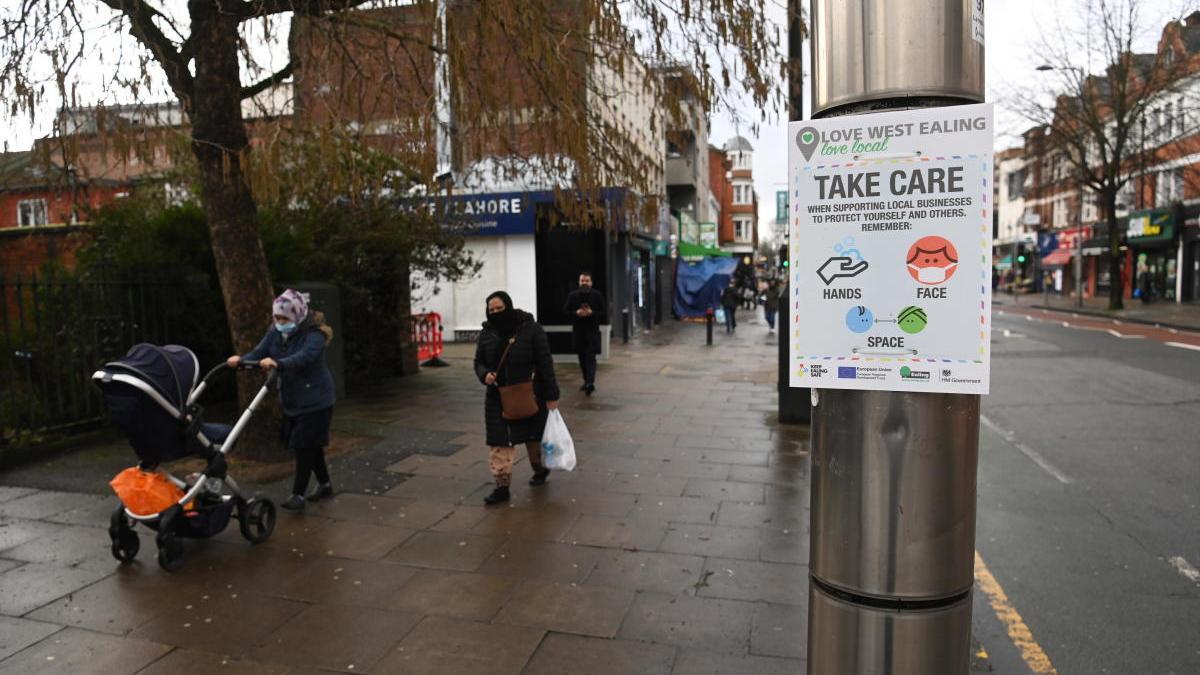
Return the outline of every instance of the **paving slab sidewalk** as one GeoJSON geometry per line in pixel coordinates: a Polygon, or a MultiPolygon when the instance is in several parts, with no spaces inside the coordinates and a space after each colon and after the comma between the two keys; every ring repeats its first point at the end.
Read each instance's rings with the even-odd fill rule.
{"type": "MultiPolygon", "coordinates": [[[[809,519],[808,428],[775,425],[776,339],[759,319],[749,319],[731,336],[718,331],[714,347],[704,346],[704,326],[671,323],[622,346],[600,368],[596,396],[584,397],[575,365],[559,364],[562,410],[578,446],[579,466],[539,489],[525,486],[529,466],[518,464],[512,504],[486,509],[480,500],[490,489],[483,435],[482,392],[470,367],[470,345],[447,345],[449,368],[430,369],[338,406],[336,429],[371,440],[332,461],[331,470],[340,494],[300,515],[282,513],[270,541],[254,548],[239,538],[236,524],[208,542],[188,542],[183,570],[167,575],[155,565],[153,538],[141,529],[143,547],[135,563],[120,567],[109,556],[106,530],[112,496],[66,492],[15,486],[1,474],[0,523],[0,673],[384,673],[761,674],[805,672],[809,519]]],[[[286,493],[284,481],[255,487],[276,497],[286,493]]],[[[972,673],[992,672],[985,659],[976,658],[972,673]]]]}
{"type": "MultiPolygon", "coordinates": [[[[109,557],[106,527],[112,497],[94,494],[0,487],[0,672],[206,672],[221,667],[235,672],[576,673],[804,672],[808,530],[807,428],[774,427],[775,339],[758,320],[706,348],[703,326],[670,324],[615,350],[611,361],[601,365],[596,396],[583,396],[577,367],[560,363],[563,413],[577,443],[579,465],[573,473],[555,473],[545,488],[527,487],[528,463],[518,464],[512,504],[489,510],[480,501],[490,488],[483,437],[482,392],[471,370],[469,345],[448,345],[450,368],[430,369],[338,407],[337,429],[373,440],[331,464],[341,494],[299,516],[284,512],[270,541],[251,548],[232,527],[210,541],[188,542],[183,570],[170,576],[157,568],[148,530],[136,563],[120,567],[109,557]]],[[[282,483],[258,487],[276,497],[282,483]]]]}

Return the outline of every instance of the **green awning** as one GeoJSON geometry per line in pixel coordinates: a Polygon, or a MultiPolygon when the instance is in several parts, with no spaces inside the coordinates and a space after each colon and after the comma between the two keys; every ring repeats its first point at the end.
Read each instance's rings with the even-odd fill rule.
{"type": "Polygon", "coordinates": [[[731,257],[731,253],[715,248],[706,247],[698,244],[693,244],[682,240],[678,245],[678,255],[685,258],[712,257],[731,257]]]}

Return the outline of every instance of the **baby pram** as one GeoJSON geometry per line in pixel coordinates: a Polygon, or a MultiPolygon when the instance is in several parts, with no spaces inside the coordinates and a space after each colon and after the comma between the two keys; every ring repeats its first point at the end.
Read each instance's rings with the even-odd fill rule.
{"type": "MultiPolygon", "coordinates": [[[[143,343],[133,346],[123,359],[107,364],[91,376],[101,390],[109,419],[124,432],[140,461],[137,468],[144,472],[159,472],[184,494],[177,502],[155,513],[137,513],[122,502],[111,515],[109,531],[113,557],[122,562],[133,561],[141,545],[134,526],[137,522],[156,531],[159,566],[173,572],[182,566],[183,551],[182,538],[207,538],[221,533],[236,514],[242,535],[253,544],[265,541],[273,531],[276,515],[274,503],[264,498],[244,498],[233,478],[228,476],[225,458],[266,395],[275,378],[274,370],[233,426],[203,422],[203,410],[197,402],[213,377],[229,368],[223,362],[199,379],[199,362],[192,351],[177,345],[157,346],[143,343]],[[180,479],[159,468],[161,462],[197,455],[208,462],[203,472],[180,479]]],[[[256,368],[257,362],[242,362],[240,368],[256,368]]]]}

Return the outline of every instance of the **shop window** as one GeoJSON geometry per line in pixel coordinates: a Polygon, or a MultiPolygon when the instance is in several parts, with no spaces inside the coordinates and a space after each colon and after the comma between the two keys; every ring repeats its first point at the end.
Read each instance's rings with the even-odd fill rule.
{"type": "Polygon", "coordinates": [[[17,205],[18,213],[18,227],[29,227],[44,226],[48,224],[48,217],[46,201],[43,199],[31,199],[27,200],[20,200],[17,205]]]}

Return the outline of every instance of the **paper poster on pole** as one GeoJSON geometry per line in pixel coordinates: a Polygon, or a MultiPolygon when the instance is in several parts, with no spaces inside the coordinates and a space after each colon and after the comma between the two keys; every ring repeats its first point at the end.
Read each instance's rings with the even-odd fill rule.
{"type": "Polygon", "coordinates": [[[790,384],[798,387],[987,394],[989,386],[991,309],[992,182],[993,112],[990,103],[793,122],[789,124],[790,258],[791,281],[790,384]]]}

